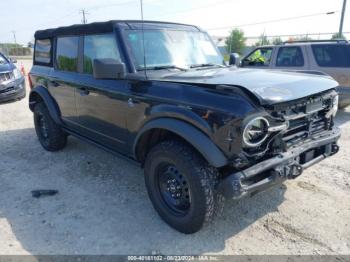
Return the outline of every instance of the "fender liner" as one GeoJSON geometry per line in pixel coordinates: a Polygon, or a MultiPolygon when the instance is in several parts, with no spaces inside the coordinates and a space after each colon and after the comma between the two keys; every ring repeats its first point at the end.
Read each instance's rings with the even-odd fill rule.
{"type": "Polygon", "coordinates": [[[209,164],[217,168],[222,167],[228,164],[228,160],[220,149],[214,144],[210,138],[201,131],[195,127],[183,121],[174,119],[166,118],[157,118],[159,119],[152,120],[143,126],[143,127],[139,132],[135,140],[133,148],[134,155],[136,156],[136,151],[139,140],[144,133],[152,129],[164,129],[174,133],[180,136],[190,144],[201,153],[203,157],[207,160],[209,164]]]}
{"type": "Polygon", "coordinates": [[[58,124],[62,124],[62,120],[61,120],[59,107],[54,99],[50,94],[47,89],[41,86],[40,86],[33,88],[29,96],[29,107],[32,112],[37,101],[33,101],[33,99],[34,95],[38,95],[42,99],[46,106],[53,120],[58,124]]]}

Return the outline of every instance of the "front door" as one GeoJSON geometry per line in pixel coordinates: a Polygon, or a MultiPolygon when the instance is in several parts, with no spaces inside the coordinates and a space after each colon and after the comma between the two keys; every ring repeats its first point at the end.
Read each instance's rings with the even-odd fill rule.
{"type": "Polygon", "coordinates": [[[82,134],[109,148],[119,151],[124,151],[128,145],[126,145],[128,134],[126,127],[126,120],[128,108],[128,97],[126,96],[127,84],[127,80],[102,80],[93,78],[93,60],[107,58],[115,59],[121,61],[119,49],[117,45],[116,36],[113,32],[112,34],[88,35],[84,37],[83,51],[83,64],[82,73],[79,75],[80,83],[76,93],[76,100],[78,120],[79,127],[82,134]]]}
{"type": "Polygon", "coordinates": [[[248,55],[247,56],[243,58],[241,66],[243,67],[252,68],[257,68],[266,69],[270,67],[271,65],[271,61],[273,53],[273,48],[271,47],[262,47],[256,49],[248,55]]]}

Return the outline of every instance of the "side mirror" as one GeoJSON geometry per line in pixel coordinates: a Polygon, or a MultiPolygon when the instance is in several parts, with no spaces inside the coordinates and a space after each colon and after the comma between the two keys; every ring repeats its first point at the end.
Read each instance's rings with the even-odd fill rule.
{"type": "Polygon", "coordinates": [[[99,79],[124,79],[126,76],[126,69],[125,64],[120,62],[120,61],[113,59],[94,59],[93,62],[93,74],[94,78],[99,79]]]}
{"type": "Polygon", "coordinates": [[[235,66],[239,67],[240,63],[239,55],[236,53],[231,53],[229,59],[229,65],[237,65],[235,66]]]}
{"type": "Polygon", "coordinates": [[[15,64],[16,62],[17,64],[17,60],[14,58],[9,58],[10,62],[15,64]]]}

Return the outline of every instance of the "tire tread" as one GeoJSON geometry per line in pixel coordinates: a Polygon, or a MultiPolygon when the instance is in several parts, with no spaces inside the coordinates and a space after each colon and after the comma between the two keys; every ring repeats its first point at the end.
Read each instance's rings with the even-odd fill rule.
{"type": "Polygon", "coordinates": [[[43,147],[48,151],[58,151],[62,149],[66,146],[67,140],[67,134],[63,131],[59,125],[55,123],[53,119],[52,119],[46,106],[43,102],[39,102],[41,103],[36,104],[34,108],[34,117],[35,129],[40,142],[43,147]],[[43,141],[43,139],[40,134],[39,128],[36,124],[36,116],[39,112],[40,113],[44,116],[46,123],[47,121],[49,136],[47,140],[48,141],[43,141]]]}

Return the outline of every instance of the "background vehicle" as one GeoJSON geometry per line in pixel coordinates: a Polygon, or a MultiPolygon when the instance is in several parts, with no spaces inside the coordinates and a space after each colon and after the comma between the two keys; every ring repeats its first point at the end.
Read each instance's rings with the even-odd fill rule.
{"type": "Polygon", "coordinates": [[[171,226],[184,233],[194,233],[213,217],[215,210],[220,209],[224,197],[238,199],[258,192],[290,178],[298,177],[304,169],[338,152],[337,140],[341,134],[332,122],[338,107],[337,83],[329,77],[294,73],[239,69],[225,66],[223,59],[207,33],[194,26],[170,23],[147,21],[111,21],[38,31],[35,35],[34,65],[30,73],[32,88],[29,100],[29,107],[34,113],[34,123],[39,141],[46,150],[56,151],[64,148],[69,134],[139,163],[144,167],[146,187],[154,207],[162,218],[171,226]]]}
{"type": "Polygon", "coordinates": [[[0,53],[0,103],[9,101],[14,100],[19,100],[25,97],[26,93],[25,86],[25,80],[20,71],[16,67],[12,61],[0,53]]]}
{"type": "Polygon", "coordinates": [[[340,95],[340,107],[344,107],[350,104],[350,43],[344,40],[327,41],[304,41],[288,42],[282,45],[274,46],[266,46],[258,47],[242,59],[241,66],[247,68],[259,68],[285,70],[309,71],[322,72],[333,77],[339,84],[338,91],[340,95]]]}

